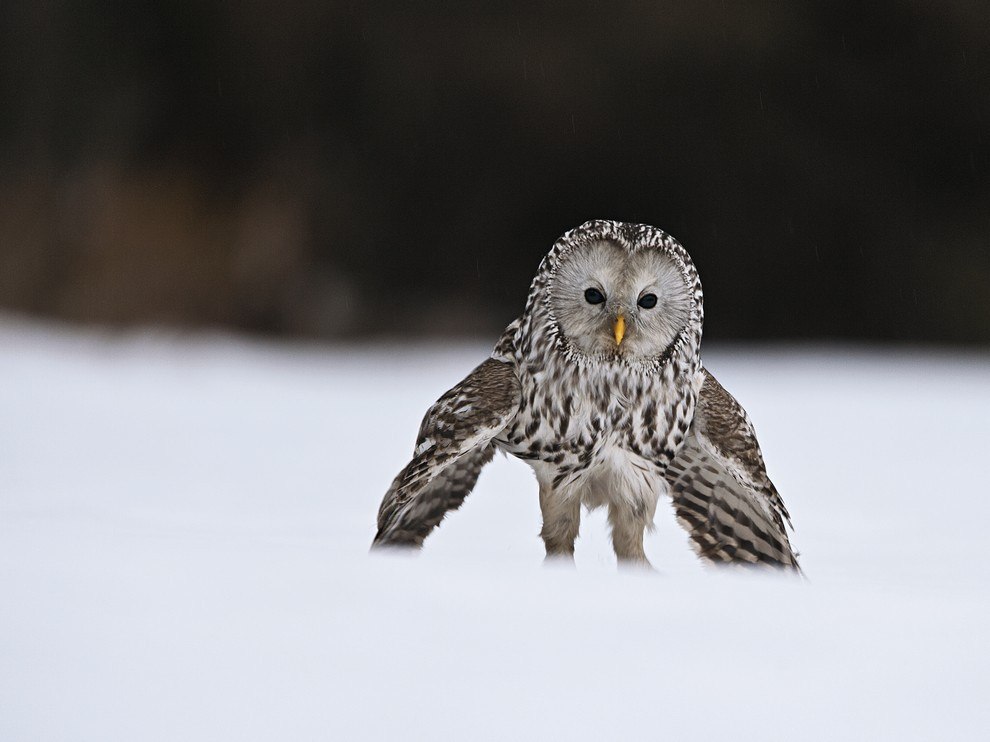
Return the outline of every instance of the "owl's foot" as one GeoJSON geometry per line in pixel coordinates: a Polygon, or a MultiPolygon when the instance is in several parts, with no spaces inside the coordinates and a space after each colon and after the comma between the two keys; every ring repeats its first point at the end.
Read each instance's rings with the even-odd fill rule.
{"type": "Polygon", "coordinates": [[[573,550],[569,552],[555,552],[553,553],[548,550],[544,560],[544,565],[553,566],[574,567],[574,559],[573,550]]]}
{"type": "Polygon", "coordinates": [[[645,556],[633,558],[628,558],[618,557],[618,566],[620,570],[652,572],[657,571],[645,556]]]}

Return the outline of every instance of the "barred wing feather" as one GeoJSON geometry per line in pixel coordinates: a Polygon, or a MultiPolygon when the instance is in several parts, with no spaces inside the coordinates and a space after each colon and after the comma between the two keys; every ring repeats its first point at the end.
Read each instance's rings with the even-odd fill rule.
{"type": "Polygon", "coordinates": [[[702,558],[715,563],[763,564],[799,570],[797,558],[790,545],[785,524],[790,525],[790,518],[779,494],[767,475],[753,427],[740,404],[705,370],[705,376],[689,436],[666,472],[677,518],[688,531],[694,547],[702,558]]]}

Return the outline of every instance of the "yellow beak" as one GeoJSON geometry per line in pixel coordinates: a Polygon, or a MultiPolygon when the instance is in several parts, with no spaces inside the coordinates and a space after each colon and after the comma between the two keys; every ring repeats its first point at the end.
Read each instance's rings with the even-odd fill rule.
{"type": "Polygon", "coordinates": [[[614,334],[617,346],[621,345],[625,332],[625,321],[623,315],[619,313],[614,325],[614,334]]]}

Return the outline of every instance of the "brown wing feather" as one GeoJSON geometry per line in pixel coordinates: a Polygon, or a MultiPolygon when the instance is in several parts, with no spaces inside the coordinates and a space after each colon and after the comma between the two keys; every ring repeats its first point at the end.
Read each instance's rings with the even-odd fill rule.
{"type": "Polygon", "coordinates": [[[692,541],[701,556],[713,562],[763,564],[799,569],[797,558],[791,547],[784,522],[790,525],[790,518],[779,494],[767,475],[753,427],[740,404],[706,371],[693,423],[687,440],[669,467],[666,476],[669,483],[677,517],[689,532],[692,541]]]}
{"type": "Polygon", "coordinates": [[[372,546],[420,546],[425,538],[450,510],[458,508],[473,488],[483,466],[491,460],[495,450],[490,442],[514,416],[520,404],[520,384],[511,364],[489,358],[457,385],[442,396],[428,411],[421,425],[413,458],[394,480],[380,506],[377,533],[372,546]]]}

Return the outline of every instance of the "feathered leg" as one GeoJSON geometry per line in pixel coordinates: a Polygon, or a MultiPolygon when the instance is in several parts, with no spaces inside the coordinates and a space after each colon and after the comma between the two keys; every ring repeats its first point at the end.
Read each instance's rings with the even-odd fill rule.
{"type": "Polygon", "coordinates": [[[580,498],[563,496],[550,485],[540,482],[540,503],[543,519],[541,534],[545,544],[547,559],[560,557],[573,560],[574,544],[579,532],[580,524],[580,498]]]}
{"type": "Polygon", "coordinates": [[[613,548],[620,563],[638,564],[649,567],[649,562],[646,557],[644,549],[644,532],[652,523],[655,512],[655,502],[651,508],[648,503],[639,503],[635,506],[624,502],[614,502],[609,505],[608,519],[610,524],[613,548]]]}

